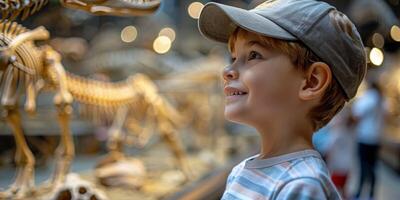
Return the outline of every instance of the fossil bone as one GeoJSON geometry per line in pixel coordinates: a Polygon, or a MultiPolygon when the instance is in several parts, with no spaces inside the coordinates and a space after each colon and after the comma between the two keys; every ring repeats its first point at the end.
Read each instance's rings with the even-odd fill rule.
{"type": "MultiPolygon", "coordinates": [[[[172,150],[181,168],[186,174],[190,174],[183,149],[176,134],[176,130],[180,123],[180,116],[171,104],[157,92],[157,88],[147,76],[141,74],[137,74],[119,82],[107,82],[89,79],[66,72],[61,63],[61,56],[48,45],[37,47],[32,41],[48,39],[49,35],[45,29],[40,27],[31,31],[14,22],[0,23],[0,71],[4,72],[0,78],[3,90],[1,96],[1,107],[5,110],[6,120],[12,129],[15,137],[17,149],[16,155],[17,175],[14,184],[5,193],[0,193],[0,197],[22,197],[28,195],[33,188],[34,164],[34,158],[26,143],[21,125],[18,108],[18,99],[24,88],[26,96],[25,109],[30,112],[34,112],[36,107],[36,98],[38,91],[38,83],[55,91],[54,102],[57,109],[58,119],[61,130],[61,140],[56,152],[56,167],[50,186],[58,185],[64,182],[74,156],[74,146],[69,126],[72,109],[71,105],[74,100],[82,104],[91,106],[97,109],[97,115],[109,115],[104,118],[116,118],[114,131],[124,123],[118,121],[124,120],[123,111],[120,117],[116,116],[116,110],[128,109],[130,113],[143,112],[139,117],[152,116],[156,122],[158,131],[172,150]],[[146,108],[145,113],[142,108],[146,108]]],[[[110,145],[111,153],[118,152],[120,148],[117,143],[119,136],[113,136],[110,145]]]]}
{"type": "MultiPolygon", "coordinates": [[[[60,3],[64,6],[68,8],[76,9],[85,11],[93,14],[100,15],[127,16],[139,16],[151,14],[157,10],[161,4],[160,0],[60,0],[60,3]]],[[[0,0],[0,8],[1,16],[2,20],[6,20],[11,21],[15,19],[20,15],[22,20],[23,20],[37,12],[47,4],[49,0],[0,0]]]]}

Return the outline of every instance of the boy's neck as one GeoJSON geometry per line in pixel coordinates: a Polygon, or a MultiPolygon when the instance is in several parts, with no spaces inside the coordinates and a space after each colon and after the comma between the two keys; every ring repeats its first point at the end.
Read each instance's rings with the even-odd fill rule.
{"type": "Polygon", "coordinates": [[[262,140],[261,143],[260,155],[259,158],[262,159],[269,158],[298,151],[309,149],[313,149],[312,140],[312,135],[314,131],[311,126],[305,126],[306,123],[302,122],[290,124],[287,122],[282,123],[274,123],[274,127],[258,127],[257,129],[260,134],[262,140]]]}

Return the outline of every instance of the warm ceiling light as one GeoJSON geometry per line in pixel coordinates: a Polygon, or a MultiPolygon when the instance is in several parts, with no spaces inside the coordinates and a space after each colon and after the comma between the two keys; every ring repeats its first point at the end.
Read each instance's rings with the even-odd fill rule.
{"type": "Polygon", "coordinates": [[[383,48],[384,46],[385,41],[383,36],[379,33],[374,33],[372,37],[372,42],[375,47],[379,48],[383,48]]]}
{"type": "Polygon", "coordinates": [[[137,29],[133,26],[126,26],[121,32],[121,40],[124,42],[128,43],[132,42],[136,39],[137,35],[137,29]]]}
{"type": "Polygon", "coordinates": [[[176,36],[174,29],[167,27],[165,28],[164,28],[159,32],[159,36],[166,36],[172,41],[174,41],[176,36]]]}
{"type": "Polygon", "coordinates": [[[383,53],[380,49],[376,48],[374,48],[370,51],[369,56],[370,60],[374,65],[379,66],[383,63],[384,58],[384,54],[383,53]]]}
{"type": "Polygon", "coordinates": [[[163,54],[168,52],[171,47],[171,43],[172,43],[169,37],[165,36],[160,36],[156,38],[153,44],[153,47],[154,51],[160,54],[163,54]]]}
{"type": "Polygon", "coordinates": [[[393,25],[391,29],[390,34],[393,40],[398,41],[396,42],[400,42],[400,27],[399,27],[395,25],[393,25]]]}
{"type": "Polygon", "coordinates": [[[198,19],[201,11],[204,6],[202,3],[198,2],[194,2],[190,4],[188,8],[188,12],[191,17],[195,19],[198,19]]]}

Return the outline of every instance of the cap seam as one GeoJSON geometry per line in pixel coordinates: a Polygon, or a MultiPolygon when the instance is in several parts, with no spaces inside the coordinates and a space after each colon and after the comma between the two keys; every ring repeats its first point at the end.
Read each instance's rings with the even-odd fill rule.
{"type": "MultiPolygon", "coordinates": [[[[255,13],[257,15],[258,15],[271,21],[278,26],[284,30],[289,33],[297,39],[295,40],[299,40],[299,38],[290,31],[284,27],[282,26],[278,23],[277,23],[273,20],[267,16],[264,16],[256,12],[252,12],[255,13]]],[[[289,40],[287,39],[281,39],[284,40],[289,40]]],[[[250,31],[253,32],[255,31],[250,31]]],[[[276,38],[279,39],[281,38],[276,38]]]]}
{"type": "MultiPolygon", "coordinates": [[[[306,33],[310,30],[319,22],[331,11],[336,9],[332,7],[330,7],[330,8],[326,10],[319,15],[318,19],[313,22],[306,31],[305,29],[304,32],[305,33],[306,33]]],[[[305,27],[305,24],[301,25],[304,26],[301,28],[305,27]]]]}

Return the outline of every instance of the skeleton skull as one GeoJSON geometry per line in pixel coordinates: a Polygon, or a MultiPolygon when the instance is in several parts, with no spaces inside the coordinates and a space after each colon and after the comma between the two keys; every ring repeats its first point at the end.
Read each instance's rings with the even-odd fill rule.
{"type": "Polygon", "coordinates": [[[106,200],[108,199],[104,193],[98,189],[95,188],[93,184],[80,178],[77,174],[71,173],[69,175],[68,173],[66,180],[64,184],[56,186],[55,191],[51,196],[50,199],[53,200],[106,200]]]}

